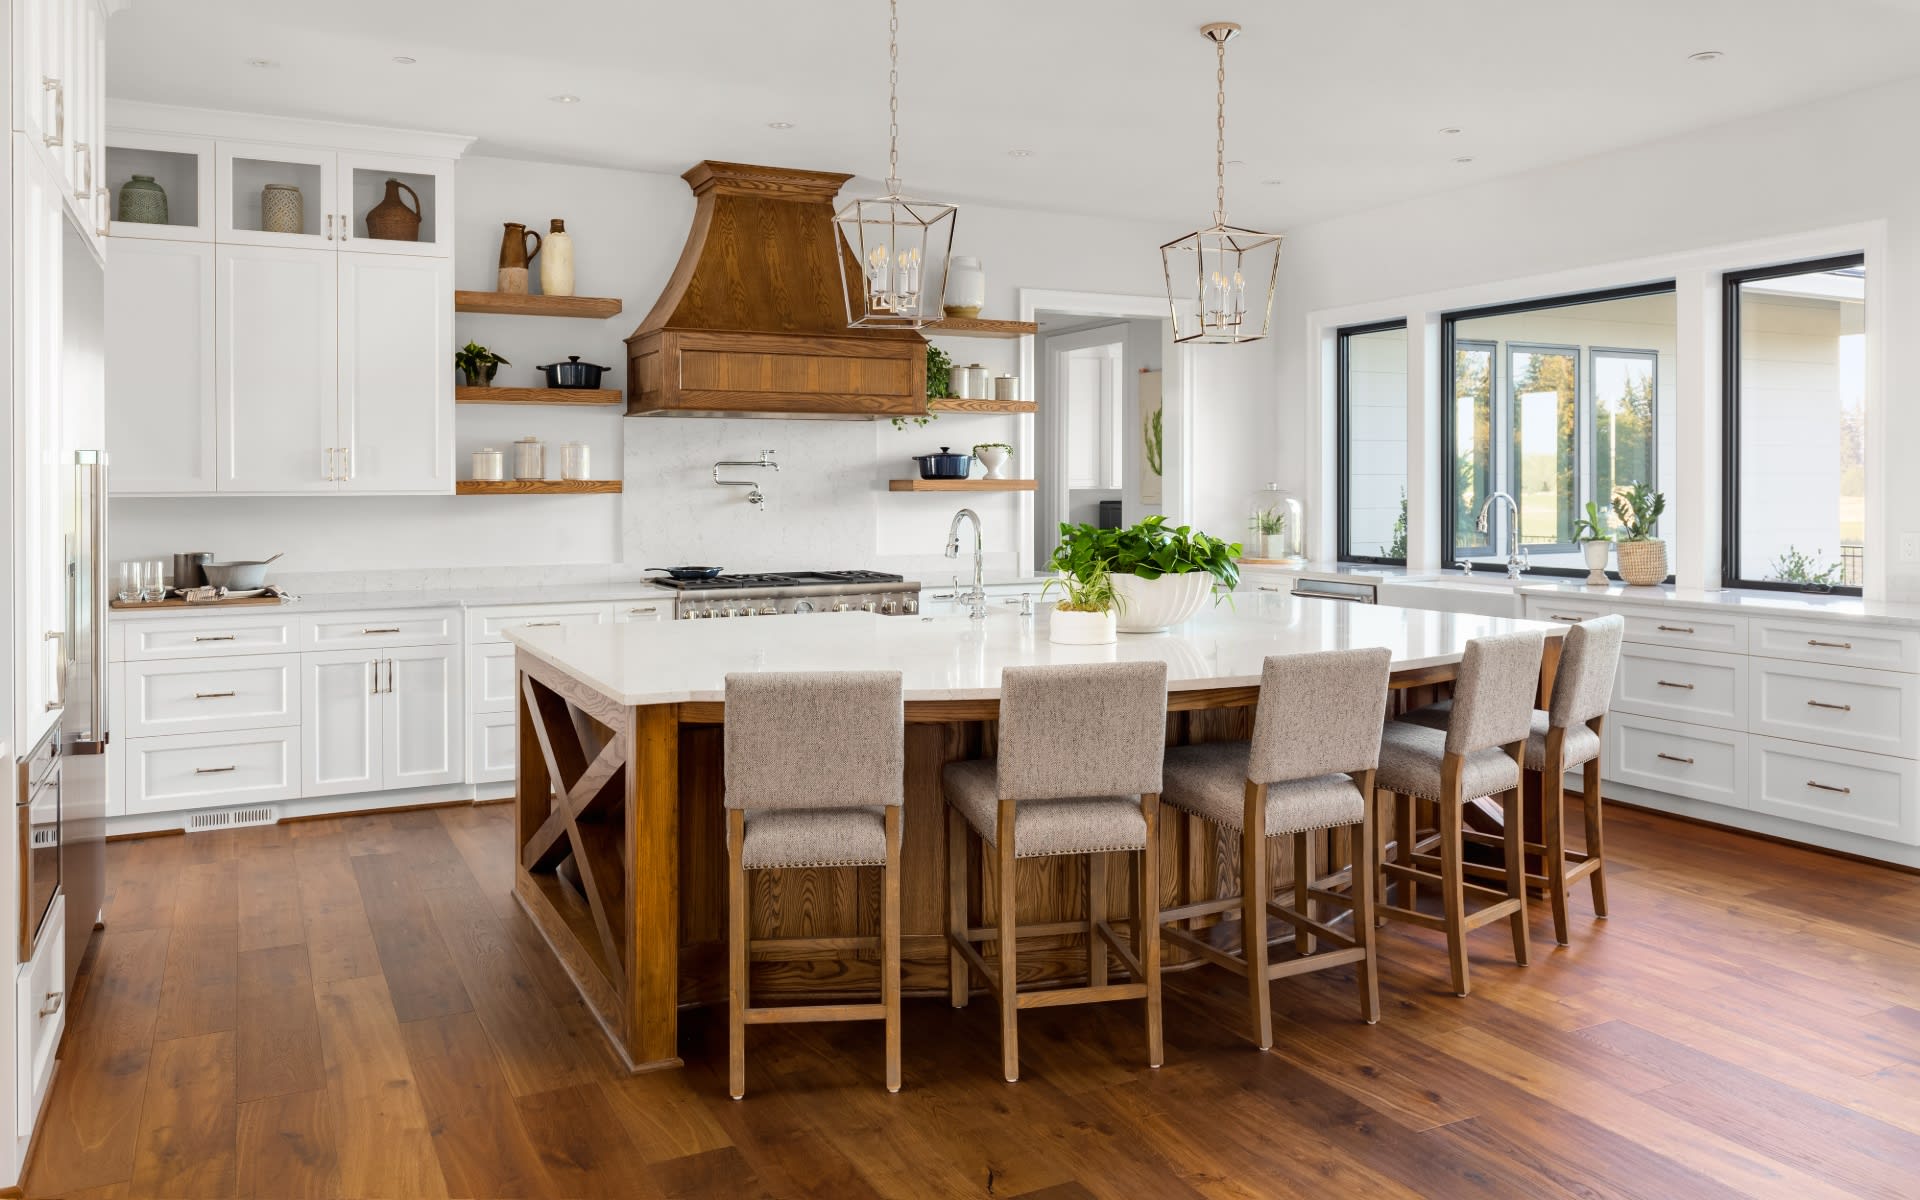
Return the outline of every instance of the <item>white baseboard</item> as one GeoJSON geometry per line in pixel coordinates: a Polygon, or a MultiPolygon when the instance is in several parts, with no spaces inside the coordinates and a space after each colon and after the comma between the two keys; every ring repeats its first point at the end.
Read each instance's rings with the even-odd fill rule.
{"type": "MultiPolygon", "coordinates": [[[[231,806],[250,810],[272,808],[277,822],[310,817],[363,813],[427,805],[469,803],[476,798],[474,785],[464,783],[414,789],[346,794],[326,797],[292,799],[268,803],[231,806]]],[[[224,811],[224,806],[162,813],[109,817],[107,823],[107,837],[116,837],[189,830],[194,816],[224,811]]]]}

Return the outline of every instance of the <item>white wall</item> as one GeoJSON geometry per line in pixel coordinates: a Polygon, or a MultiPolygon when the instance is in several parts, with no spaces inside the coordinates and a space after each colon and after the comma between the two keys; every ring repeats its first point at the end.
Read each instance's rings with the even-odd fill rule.
{"type": "MultiPolygon", "coordinates": [[[[284,549],[287,574],[552,564],[715,562],[736,570],[810,566],[889,568],[942,582],[953,567],[939,556],[954,504],[950,496],[888,493],[885,480],[912,472],[911,455],[984,441],[1017,442],[1014,416],[944,415],[925,429],[896,430],[889,422],[628,418],[592,409],[575,412],[469,406],[458,413],[456,466],[463,477],[471,450],[535,433],[557,454],[560,442],[585,439],[592,447],[595,475],[625,474],[621,497],[161,499],[120,502],[115,509],[115,558],[146,557],[199,548],[246,558],[284,549]],[[773,448],[782,470],[762,477],[767,512],[746,505],[743,490],[713,487],[710,470],[717,459],[754,457],[773,448]]],[[[476,338],[509,357],[498,383],[535,384],[533,366],[573,355],[611,367],[624,383],[625,338],[641,323],[678,259],[694,208],[691,193],[679,177],[469,156],[457,166],[457,288],[492,289],[503,221],[519,221],[544,232],[551,217],[563,217],[576,246],[577,293],[621,297],[626,311],[605,321],[461,314],[456,339],[476,338]]],[[[988,278],[987,313],[1013,315],[1019,287],[1150,295],[1164,290],[1157,250],[1170,231],[1155,225],[966,204],[960,209],[954,250],[982,257],[988,278]]],[[[1201,523],[1236,529],[1241,501],[1209,508],[1216,495],[1245,492],[1247,432],[1270,392],[1270,355],[1264,346],[1229,349],[1235,363],[1216,366],[1217,349],[1201,353],[1200,433],[1219,469],[1199,472],[1201,523]]],[[[1000,575],[1014,572],[1018,503],[1011,495],[970,497],[984,519],[991,566],[1000,575]]],[[[1015,342],[952,338],[940,341],[957,362],[1018,373],[1015,342]]]]}
{"type": "MultiPolygon", "coordinates": [[[[1920,381],[1920,341],[1913,337],[1915,281],[1920,278],[1920,159],[1887,152],[1886,129],[1920,110],[1920,81],[1909,81],[1740,121],[1717,128],[1294,229],[1280,271],[1277,427],[1268,438],[1281,481],[1301,489],[1319,477],[1314,446],[1291,434],[1314,425],[1319,396],[1307,394],[1324,350],[1308,336],[1311,314],[1341,309],[1343,322],[1401,315],[1403,299],[1560,273],[1585,274],[1587,287],[1657,277],[1663,258],[1883,221],[1886,233],[1876,286],[1879,303],[1867,316],[1884,358],[1885,412],[1871,435],[1884,464],[1900,464],[1920,445],[1920,407],[1904,402],[1920,381]]],[[[1920,598],[1920,564],[1892,561],[1900,532],[1920,531],[1920,475],[1883,468],[1884,518],[1869,529],[1869,555],[1883,563],[1890,597],[1920,598]]],[[[1718,363],[1695,363],[1681,367],[1683,420],[1703,423],[1700,465],[1717,441],[1718,363]]],[[[1685,315],[1692,297],[1682,295],[1683,345],[1711,345],[1710,337],[1691,340],[1685,315]]],[[[1696,524],[1683,513],[1683,531],[1696,524]]]]}

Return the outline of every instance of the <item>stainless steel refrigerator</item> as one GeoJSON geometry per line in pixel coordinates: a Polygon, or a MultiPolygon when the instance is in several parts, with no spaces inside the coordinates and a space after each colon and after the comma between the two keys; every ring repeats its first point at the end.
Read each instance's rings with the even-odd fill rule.
{"type": "Polygon", "coordinates": [[[107,555],[108,465],[105,451],[83,450],[75,453],[70,529],[66,532],[68,621],[70,654],[66,663],[66,702],[60,725],[62,780],[60,804],[60,885],[66,896],[66,980],[69,990],[100,916],[105,895],[105,833],[108,777],[106,752],[109,740],[107,624],[109,586],[107,555]]]}

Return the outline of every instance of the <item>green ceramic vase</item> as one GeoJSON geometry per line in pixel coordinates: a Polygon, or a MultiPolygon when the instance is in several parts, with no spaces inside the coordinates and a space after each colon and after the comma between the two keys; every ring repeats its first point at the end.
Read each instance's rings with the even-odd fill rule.
{"type": "Polygon", "coordinates": [[[165,190],[149,175],[134,175],[120,190],[118,220],[130,223],[168,224],[168,205],[165,190]]]}

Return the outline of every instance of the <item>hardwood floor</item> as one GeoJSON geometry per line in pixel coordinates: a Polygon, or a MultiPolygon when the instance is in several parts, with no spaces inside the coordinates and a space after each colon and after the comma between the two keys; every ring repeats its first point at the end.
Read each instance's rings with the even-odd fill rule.
{"type": "Polygon", "coordinates": [[[751,1031],[748,1099],[727,1100],[724,1012],[691,1015],[682,1026],[687,1069],[633,1077],[619,1073],[576,993],[510,898],[511,808],[490,805],[115,843],[106,921],[87,962],[25,1191],[32,1197],[729,1197],[748,1196],[1249,1197],[1346,1193],[1377,1197],[1913,1197],[1920,1194],[1920,883],[1914,877],[1615,808],[1609,810],[1611,919],[1594,922],[1582,888],[1573,903],[1573,946],[1554,947],[1546,905],[1533,905],[1534,965],[1516,968],[1502,930],[1472,938],[1474,995],[1451,996],[1440,935],[1395,923],[1381,931],[1381,1024],[1357,1023],[1349,970],[1274,984],[1275,1049],[1262,1055],[1245,1040],[1244,985],[1222,971],[1168,977],[1165,1068],[1146,1070],[1137,1004],[1023,1012],[1023,1082],[1001,1082],[993,1004],[906,1003],[904,1091],[884,1093],[879,1025],[769,1026],[751,1031]]]}

